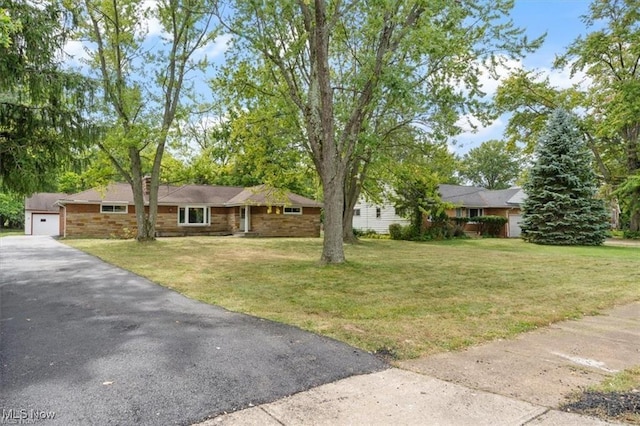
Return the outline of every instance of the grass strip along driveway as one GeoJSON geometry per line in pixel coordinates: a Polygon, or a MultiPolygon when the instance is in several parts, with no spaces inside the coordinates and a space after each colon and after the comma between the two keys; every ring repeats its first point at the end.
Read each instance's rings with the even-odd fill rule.
{"type": "Polygon", "coordinates": [[[481,239],[420,243],[386,240],[367,240],[346,247],[347,264],[338,266],[318,266],[322,241],[318,239],[248,239],[209,237],[166,238],[143,244],[128,240],[66,240],[69,244],[193,298],[232,310],[290,324],[340,340],[369,351],[376,351],[396,359],[405,359],[463,347],[498,338],[504,338],[558,321],[597,313],[614,305],[640,300],[640,250],[636,247],[559,247],[528,244],[519,240],[481,239]]]}

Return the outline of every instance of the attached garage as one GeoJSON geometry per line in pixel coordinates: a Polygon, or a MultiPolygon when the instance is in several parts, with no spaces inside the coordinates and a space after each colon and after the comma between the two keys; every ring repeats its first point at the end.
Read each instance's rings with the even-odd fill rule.
{"type": "Polygon", "coordinates": [[[43,235],[56,236],[60,235],[60,209],[56,202],[67,194],[55,193],[38,193],[33,195],[25,200],[25,235],[43,235]]]}
{"type": "Polygon", "coordinates": [[[31,218],[31,235],[43,235],[56,236],[60,235],[60,221],[59,214],[54,214],[32,213],[31,218]]]}
{"type": "Polygon", "coordinates": [[[521,227],[520,225],[522,221],[522,214],[511,214],[508,218],[508,237],[513,238],[517,238],[521,236],[521,227]]]}

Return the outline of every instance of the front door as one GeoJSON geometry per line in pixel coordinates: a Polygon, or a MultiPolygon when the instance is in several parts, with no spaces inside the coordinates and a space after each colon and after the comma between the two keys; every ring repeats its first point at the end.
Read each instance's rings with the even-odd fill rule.
{"type": "Polygon", "coordinates": [[[240,208],[240,230],[243,232],[249,232],[251,228],[250,211],[251,211],[250,206],[245,206],[240,208]]]}

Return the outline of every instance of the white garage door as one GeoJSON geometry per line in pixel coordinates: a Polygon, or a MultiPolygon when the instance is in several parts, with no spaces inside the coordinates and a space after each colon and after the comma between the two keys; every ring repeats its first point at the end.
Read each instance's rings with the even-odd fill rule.
{"type": "Polygon", "coordinates": [[[516,214],[518,215],[509,215],[509,237],[513,238],[520,237],[521,233],[521,229],[520,224],[522,220],[522,215],[520,214],[516,214]]]}
{"type": "Polygon", "coordinates": [[[55,236],[60,235],[59,222],[59,214],[32,214],[32,235],[48,235],[55,236]]]}

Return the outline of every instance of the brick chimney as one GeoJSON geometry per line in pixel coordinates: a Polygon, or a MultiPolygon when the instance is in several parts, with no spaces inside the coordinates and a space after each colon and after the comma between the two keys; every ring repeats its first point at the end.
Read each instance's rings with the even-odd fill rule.
{"type": "Polygon", "coordinates": [[[151,185],[151,176],[147,175],[142,178],[142,180],[143,194],[148,197],[150,193],[151,185]]]}

